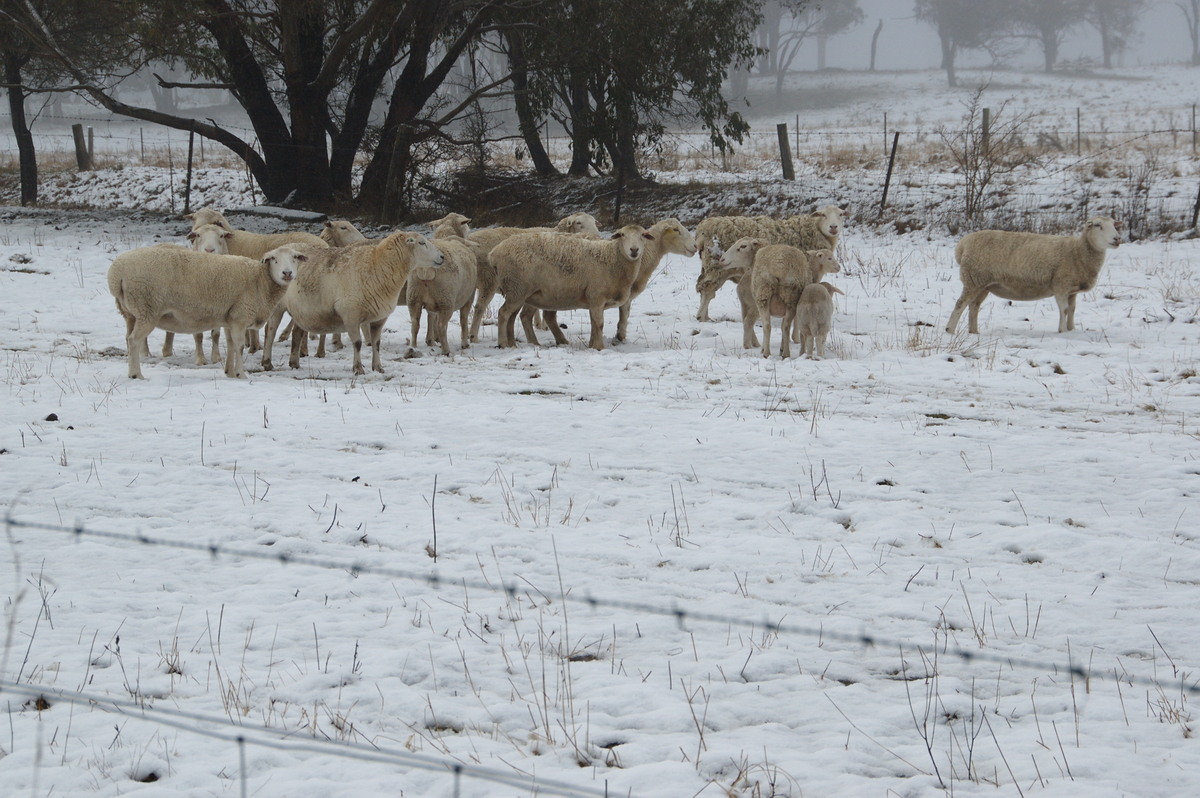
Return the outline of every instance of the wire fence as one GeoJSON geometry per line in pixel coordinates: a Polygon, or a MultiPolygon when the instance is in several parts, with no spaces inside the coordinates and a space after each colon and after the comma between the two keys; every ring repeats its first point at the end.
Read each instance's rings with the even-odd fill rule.
{"type": "MultiPolygon", "coordinates": [[[[324,739],[298,742],[269,727],[250,727],[225,717],[206,715],[84,692],[59,690],[1,679],[0,693],[23,697],[28,701],[63,701],[195,733],[237,745],[242,764],[240,776],[242,795],[248,794],[244,747],[250,745],[281,751],[311,753],[452,774],[456,797],[462,777],[530,790],[531,794],[589,798],[610,795],[607,785],[601,790],[469,764],[451,757],[435,757],[368,744],[324,739]]],[[[759,633],[796,636],[866,648],[906,650],[938,658],[953,657],[966,664],[987,663],[1009,668],[1061,675],[1087,684],[1094,680],[1113,680],[1119,684],[1174,691],[1190,696],[1200,694],[1200,672],[1173,665],[1171,679],[1137,675],[1126,670],[1100,670],[1078,663],[1070,654],[1066,660],[1020,657],[952,646],[947,639],[930,650],[922,644],[865,630],[853,632],[775,620],[769,617],[752,618],[730,614],[691,611],[677,605],[666,606],[605,596],[585,595],[563,590],[558,599],[596,611],[606,610],[672,619],[682,631],[695,624],[712,624],[759,633]]],[[[34,530],[58,534],[75,541],[92,540],[108,544],[145,546],[195,552],[216,563],[229,558],[269,561],[281,566],[300,566],[341,572],[351,579],[373,575],[425,584],[434,590],[467,589],[503,595],[512,600],[523,591],[518,582],[498,583],[463,576],[445,577],[435,572],[389,567],[362,560],[341,560],[153,536],[142,534],[89,528],[81,522],[71,526],[20,520],[9,511],[4,522],[10,542],[15,530],[34,530]]],[[[1068,653],[1079,643],[1062,645],[1068,653]]]]}

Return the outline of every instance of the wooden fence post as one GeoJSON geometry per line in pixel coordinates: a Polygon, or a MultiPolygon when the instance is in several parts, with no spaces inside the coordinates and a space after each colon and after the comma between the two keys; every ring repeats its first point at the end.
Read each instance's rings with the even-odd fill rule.
{"type": "Polygon", "coordinates": [[[794,180],[795,176],[790,145],[787,134],[787,127],[786,123],[781,123],[777,125],[777,132],[784,180],[794,180]]]}
{"type": "Polygon", "coordinates": [[[895,131],[893,137],[889,159],[882,196],[880,207],[880,216],[886,205],[887,198],[895,160],[898,145],[899,131],[895,131]]]}
{"type": "Polygon", "coordinates": [[[193,164],[194,140],[195,136],[194,131],[189,131],[188,146],[188,152],[184,196],[184,205],[183,212],[185,215],[190,213],[190,195],[192,178],[193,164]]]}
{"type": "Polygon", "coordinates": [[[77,166],[80,171],[88,171],[93,169],[93,163],[88,151],[82,124],[77,123],[72,125],[72,131],[76,152],[77,166]]]}

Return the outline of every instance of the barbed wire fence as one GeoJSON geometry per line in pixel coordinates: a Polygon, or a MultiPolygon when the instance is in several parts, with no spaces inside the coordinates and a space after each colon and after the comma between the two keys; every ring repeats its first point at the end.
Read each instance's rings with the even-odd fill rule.
{"type": "MultiPolygon", "coordinates": [[[[69,692],[0,678],[0,693],[24,697],[26,702],[62,701],[127,716],[137,716],[149,722],[196,733],[239,746],[242,795],[246,794],[245,746],[254,745],[281,751],[305,752],[453,774],[456,797],[462,777],[530,789],[532,794],[587,797],[610,795],[607,785],[600,790],[469,764],[450,757],[436,757],[346,741],[322,740],[300,743],[269,727],[248,727],[224,717],[210,716],[79,691],[69,692]]],[[[720,613],[698,612],[680,607],[563,591],[558,600],[597,611],[610,610],[672,619],[682,631],[695,624],[709,624],[845,644],[868,649],[892,649],[953,658],[967,664],[985,663],[1007,668],[1066,676],[1086,683],[1104,680],[1163,691],[1165,687],[1191,697],[1200,693],[1200,672],[1173,665],[1171,679],[1129,673],[1127,669],[1100,670],[1079,663],[1068,653],[1079,644],[1064,644],[1069,658],[1058,660],[1014,656],[953,646],[946,637],[931,651],[922,644],[865,630],[850,632],[777,620],[720,613]]],[[[68,526],[16,519],[10,509],[3,522],[12,546],[16,530],[33,530],[61,535],[74,541],[90,540],[107,544],[157,547],[196,553],[218,563],[228,558],[248,559],[342,572],[349,578],[371,575],[422,583],[434,590],[469,589],[516,598],[523,588],[516,582],[499,583],[462,576],[447,577],[434,572],[380,565],[357,559],[343,560],[153,536],[145,534],[90,528],[81,522],[68,526]]]]}

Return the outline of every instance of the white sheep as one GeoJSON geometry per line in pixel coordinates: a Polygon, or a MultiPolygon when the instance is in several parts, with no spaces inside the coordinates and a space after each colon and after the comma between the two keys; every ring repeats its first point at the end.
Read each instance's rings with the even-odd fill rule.
{"type": "Polygon", "coordinates": [[[350,222],[346,220],[327,220],[319,236],[328,246],[335,247],[348,246],[354,243],[368,240],[366,236],[362,233],[350,222]]]}
{"type": "Polygon", "coordinates": [[[796,328],[800,333],[801,355],[807,354],[811,359],[824,358],[826,340],[832,324],[833,308],[833,294],[845,294],[839,289],[826,281],[808,284],[801,294],[796,316],[796,328]]]}
{"type": "Polygon", "coordinates": [[[1087,221],[1079,236],[1067,236],[991,230],[976,231],[963,237],[956,246],[955,255],[963,288],[950,316],[946,330],[953,334],[964,309],[969,306],[969,333],[978,333],[978,316],[981,304],[990,293],[1008,300],[1027,301],[1055,297],[1059,312],[1058,333],[1073,330],[1076,295],[1094,287],[1109,248],[1118,248],[1121,236],[1112,218],[1095,217],[1087,221]]]}
{"type": "Polygon", "coordinates": [[[738,280],[740,275],[719,265],[721,246],[728,246],[742,237],[757,237],[769,244],[787,244],[803,250],[826,249],[835,252],[847,210],[833,205],[826,205],[809,214],[780,219],[764,216],[751,217],[739,216],[709,217],[696,227],[696,236],[701,258],[701,271],[696,283],[696,290],[701,296],[697,319],[701,321],[710,321],[708,308],[718,289],[729,279],[738,280]]]}
{"type": "MultiPolygon", "coordinates": [[[[640,260],[639,271],[631,286],[629,298],[619,306],[617,331],[613,343],[625,342],[632,301],[643,292],[666,254],[676,254],[690,257],[696,254],[697,248],[695,237],[676,218],[661,220],[648,229],[640,260]]],[[[556,311],[546,310],[544,314],[546,325],[559,345],[567,342],[558,324],[556,311]]],[[[522,313],[522,318],[532,311],[527,307],[522,313]]]]}
{"type": "Polygon", "coordinates": [[[448,332],[449,322],[455,311],[459,312],[461,348],[468,348],[470,343],[469,326],[469,314],[476,289],[477,245],[458,237],[434,238],[433,244],[445,255],[441,266],[415,266],[409,273],[406,289],[406,300],[411,322],[411,344],[415,347],[418,339],[422,309],[429,314],[426,343],[430,345],[440,342],[443,354],[449,355],[448,332]]]}
{"type": "Polygon", "coordinates": [[[516,227],[503,227],[483,228],[470,232],[468,239],[480,245],[477,269],[477,297],[471,320],[471,341],[477,341],[484,316],[491,301],[496,294],[497,282],[496,270],[490,262],[489,253],[500,243],[515,234],[551,232],[573,234],[596,239],[601,237],[595,218],[585,212],[577,212],[560,219],[555,228],[541,227],[524,228],[516,227]]]}
{"type": "Polygon", "coordinates": [[[760,345],[754,330],[755,322],[761,319],[764,329],[762,348],[763,357],[770,357],[771,316],[782,317],[781,357],[790,358],[790,331],[795,330],[795,319],[800,296],[806,286],[819,280],[824,274],[840,272],[840,267],[830,250],[814,249],[806,252],[789,245],[769,244],[758,238],[745,237],[738,240],[723,253],[719,262],[721,266],[741,273],[737,291],[742,310],[743,330],[743,347],[749,349],[760,345]]]}
{"type": "Polygon", "coordinates": [[[129,378],[143,378],[140,360],[146,337],[155,328],[181,333],[197,334],[218,327],[225,328],[228,341],[225,372],[228,377],[244,377],[243,344],[246,330],[263,323],[276,312],[287,287],[296,276],[292,265],[266,256],[261,261],[244,257],[198,252],[181,247],[158,247],[135,249],[118,255],[110,266],[107,277],[108,286],[125,321],[129,378]]]}
{"type": "MultiPolygon", "coordinates": [[[[320,333],[346,332],[353,346],[353,374],[364,374],[361,356],[364,337],[372,346],[372,370],[381,372],[380,336],[384,323],[396,306],[400,291],[413,268],[442,264],[444,256],[424,235],[408,232],[396,232],[376,244],[366,243],[334,248],[289,244],[272,251],[279,259],[293,264],[297,275],[285,294],[281,308],[268,323],[268,333],[263,352],[263,369],[271,370],[271,345],[284,308],[291,315],[299,329],[320,333]]],[[[293,335],[289,366],[299,368],[299,347],[302,336],[293,335]]]]}
{"type": "Polygon", "coordinates": [[[470,218],[458,213],[450,213],[445,216],[425,223],[433,230],[432,237],[435,239],[449,237],[467,238],[471,231],[469,226],[470,218]]]}
{"type": "MultiPolygon", "coordinates": [[[[639,225],[628,225],[615,232],[607,241],[550,233],[536,233],[513,236],[497,245],[488,257],[497,272],[498,289],[505,299],[498,313],[499,347],[515,347],[514,329],[516,316],[526,305],[546,311],[587,308],[590,314],[591,328],[589,347],[603,350],[603,312],[605,308],[617,307],[628,300],[631,288],[639,272],[641,255],[650,234],[639,225]]],[[[522,316],[524,331],[530,343],[536,343],[531,314],[522,316]]]]}

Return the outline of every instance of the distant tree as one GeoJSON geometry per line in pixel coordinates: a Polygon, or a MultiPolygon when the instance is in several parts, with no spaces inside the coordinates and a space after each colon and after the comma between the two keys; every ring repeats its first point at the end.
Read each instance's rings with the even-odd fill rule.
{"type": "Polygon", "coordinates": [[[1032,38],[1043,53],[1045,73],[1052,72],[1058,60],[1061,46],[1069,31],[1085,22],[1085,14],[1093,0],[1009,0],[1017,34],[1032,38]]]}
{"type": "Polygon", "coordinates": [[[941,46],[941,68],[946,71],[949,87],[957,86],[956,61],[958,53],[963,50],[974,49],[992,50],[1009,34],[1011,27],[1011,7],[1009,3],[995,0],[914,0],[914,12],[917,19],[932,26],[937,33],[941,46]]]}
{"type": "Polygon", "coordinates": [[[1110,69],[1113,65],[1113,57],[1127,49],[1138,33],[1138,27],[1150,0],[1090,0],[1085,10],[1085,19],[1100,35],[1103,67],[1110,69]]]}
{"type": "Polygon", "coordinates": [[[1175,4],[1184,16],[1192,47],[1190,62],[1192,66],[1200,66],[1200,0],[1175,0],[1175,4]]]}
{"type": "Polygon", "coordinates": [[[534,19],[527,19],[519,34],[528,78],[525,93],[534,114],[545,114],[564,126],[572,142],[571,176],[612,170],[634,180],[641,176],[636,155],[661,143],[669,123],[702,124],[714,145],[723,149],[741,140],[748,127],[720,93],[721,82],[730,64],[747,62],[757,54],[751,37],[759,21],[759,0],[692,0],[682,7],[678,0],[611,0],[605,4],[589,0],[555,0],[534,19]],[[653,20],[653,24],[612,24],[621,15],[630,20],[653,20]]]}
{"type": "Polygon", "coordinates": [[[858,0],[821,0],[817,3],[810,0],[781,0],[778,4],[787,22],[786,28],[781,25],[781,32],[773,38],[775,87],[777,98],[781,95],[784,78],[791,68],[803,43],[814,38],[818,41],[818,68],[824,68],[824,42],[830,37],[860,24],[865,17],[858,5],[858,0]]]}

